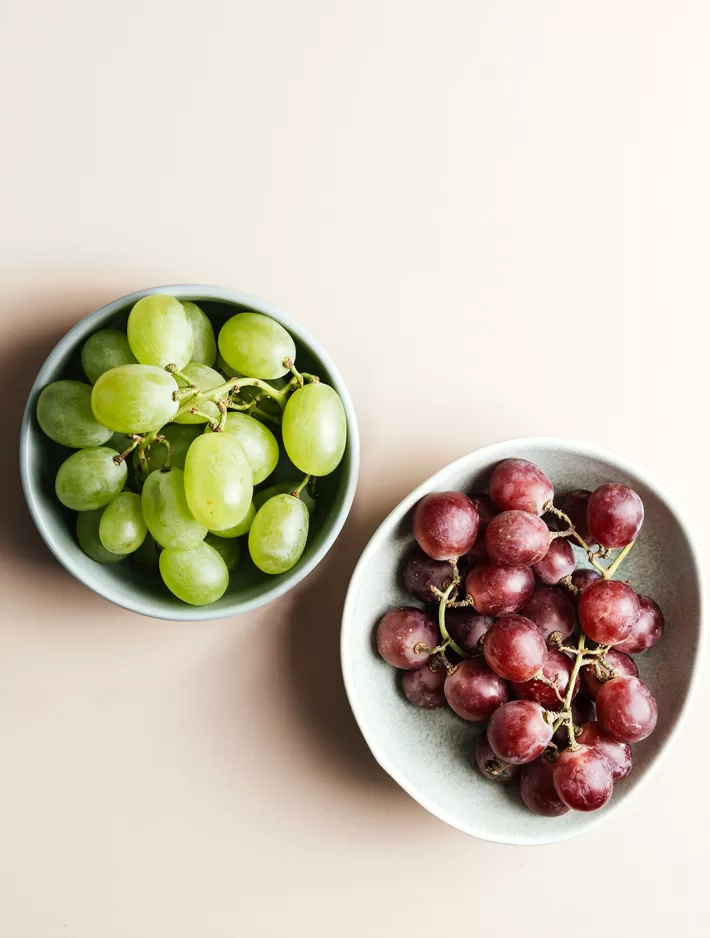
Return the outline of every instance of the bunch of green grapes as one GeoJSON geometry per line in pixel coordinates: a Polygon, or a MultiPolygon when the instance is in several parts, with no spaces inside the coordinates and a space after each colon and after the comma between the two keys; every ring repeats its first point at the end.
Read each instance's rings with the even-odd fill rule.
{"type": "Polygon", "coordinates": [[[307,544],[317,479],[334,471],[343,457],[347,437],[345,412],[338,394],[316,376],[297,371],[295,342],[286,330],[270,317],[254,312],[239,312],[226,322],[216,338],[211,320],[197,304],[158,294],[139,299],[129,314],[126,332],[106,328],[92,335],[82,347],[81,363],[88,382],[61,379],[42,390],[37,403],[38,424],[50,439],[75,451],[59,467],[54,488],[61,504],[77,512],[76,531],[81,549],[97,563],[112,564],[131,556],[135,562],[156,569],[169,591],[188,604],[202,605],[214,602],[226,592],[231,574],[247,551],[255,567],[271,576],[286,572],[298,562],[307,544]],[[283,449],[292,466],[290,481],[272,482],[283,449]]]}

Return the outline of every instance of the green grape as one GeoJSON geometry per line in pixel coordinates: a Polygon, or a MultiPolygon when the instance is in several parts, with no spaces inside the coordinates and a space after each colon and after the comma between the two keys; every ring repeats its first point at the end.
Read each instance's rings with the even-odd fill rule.
{"type": "Polygon", "coordinates": [[[228,571],[230,573],[235,569],[239,562],[241,554],[239,542],[235,539],[225,539],[208,532],[205,542],[214,548],[220,555],[224,561],[228,571]]]}
{"type": "Polygon", "coordinates": [[[119,366],[103,374],[94,385],[91,397],[91,405],[96,419],[113,431],[127,433],[145,433],[156,429],[167,423],[175,416],[179,405],[173,398],[173,393],[178,390],[178,385],[170,374],[157,367],[141,364],[119,366]]]}
{"type": "Polygon", "coordinates": [[[154,470],[146,479],[142,490],[141,501],[142,512],[148,529],[157,542],[163,546],[179,550],[186,550],[197,546],[205,537],[208,529],[195,520],[188,507],[185,495],[184,472],[175,468],[167,472],[154,470]]]}
{"type": "Polygon", "coordinates": [[[210,533],[218,537],[227,539],[236,538],[248,533],[256,513],[255,504],[253,500],[250,504],[246,514],[242,520],[236,526],[220,531],[211,531],[210,533]]]}
{"type": "Polygon", "coordinates": [[[286,330],[279,323],[267,316],[256,313],[245,312],[237,314],[227,321],[220,331],[218,339],[219,350],[226,363],[239,374],[249,377],[268,380],[281,377],[290,370],[282,364],[285,359],[295,360],[296,352],[294,341],[286,330]]]}
{"type": "MultiPolygon", "coordinates": [[[[300,481],[291,481],[272,485],[254,494],[253,502],[256,510],[258,511],[264,503],[277,494],[291,494],[300,486],[300,481]]],[[[316,500],[305,488],[301,490],[300,498],[306,506],[311,517],[316,509],[316,500]]]]}
{"type": "Polygon", "coordinates": [[[321,383],[312,383],[296,390],[287,401],[282,420],[282,435],[285,448],[290,459],[302,472],[315,476],[325,476],[335,470],[342,458],[346,443],[346,419],[342,402],[333,388],[321,383]]]}
{"type": "Polygon", "coordinates": [[[191,361],[210,366],[214,365],[217,353],[214,331],[210,320],[201,308],[193,302],[185,301],[182,305],[191,323],[193,335],[193,347],[191,355],[191,361]]]}
{"type": "Polygon", "coordinates": [[[126,333],[113,329],[104,329],[94,334],[84,343],[81,353],[81,362],[84,372],[90,383],[94,384],[103,373],[114,367],[126,364],[136,364],[137,360],[131,350],[126,333]]]}
{"type": "MultiPolygon", "coordinates": [[[[272,473],[278,463],[279,455],[279,446],[275,436],[270,430],[257,420],[249,415],[238,412],[230,412],[226,417],[225,432],[233,436],[239,441],[243,448],[252,471],[254,485],[258,485],[272,473]]],[[[207,427],[205,433],[212,431],[207,427]]]]}
{"type": "Polygon", "coordinates": [[[140,547],[131,555],[134,560],[142,566],[151,567],[158,567],[161,548],[150,533],[148,533],[140,547]]]}
{"type": "MultiPolygon", "coordinates": [[[[171,464],[173,468],[183,469],[187,451],[192,442],[201,432],[201,428],[197,426],[187,426],[171,423],[160,430],[160,434],[166,438],[170,446],[170,454],[171,464]]],[[[153,442],[146,451],[147,473],[162,468],[167,458],[167,448],[159,442],[153,442]]],[[[140,468],[140,459],[138,450],[135,450],[133,456],[133,465],[136,470],[140,468]]]]}
{"type": "Polygon", "coordinates": [[[112,564],[122,561],[126,555],[113,553],[107,550],[101,542],[99,535],[99,527],[101,518],[106,509],[99,508],[94,510],[78,512],[76,529],[78,542],[83,551],[93,560],[102,564],[112,564]]]}
{"type": "Polygon", "coordinates": [[[112,431],[98,421],[92,412],[91,403],[92,387],[84,382],[69,380],[59,380],[45,387],[39,396],[37,403],[37,419],[42,430],[51,439],[65,446],[78,449],[90,446],[99,446],[108,442],[112,435],[112,431]]]}
{"type": "Polygon", "coordinates": [[[248,542],[251,558],[259,569],[268,574],[281,574],[292,568],[302,555],[307,540],[309,525],[309,512],[304,503],[297,497],[286,494],[272,496],[258,511],[250,529],[248,542]]]}
{"type": "Polygon", "coordinates": [[[233,527],[241,521],[247,513],[253,492],[252,473],[242,445],[229,433],[208,433],[197,438],[189,448],[185,463],[185,491],[189,508],[195,518],[211,531],[220,531],[233,527]]]}
{"type": "Polygon", "coordinates": [[[129,314],[127,328],[128,339],[132,352],[140,363],[164,368],[172,363],[180,370],[190,361],[193,345],[193,334],[191,322],[182,305],[177,299],[164,295],[155,294],[144,297],[136,303],[129,314]]]}
{"type": "Polygon", "coordinates": [[[99,524],[99,536],[102,544],[106,550],[118,554],[126,554],[131,553],[139,548],[145,539],[147,531],[141,508],[141,497],[133,492],[125,491],[120,494],[105,508],[99,524]]]}
{"type": "Polygon", "coordinates": [[[214,365],[215,369],[221,372],[226,378],[239,377],[243,377],[240,375],[236,375],[218,351],[214,365]]]}
{"type": "Polygon", "coordinates": [[[79,511],[88,511],[103,507],[115,498],[124,487],[127,476],[127,469],[124,461],[117,465],[113,458],[119,454],[109,447],[93,447],[79,450],[68,457],[59,468],[55,482],[56,493],[60,502],[67,507],[79,511]]]}
{"type": "MultiPolygon", "coordinates": [[[[221,374],[210,367],[196,362],[190,361],[181,371],[202,391],[211,390],[225,383],[221,374]]],[[[204,424],[208,421],[204,417],[185,412],[175,418],[175,423],[188,424],[204,424]]],[[[214,421],[218,420],[220,415],[217,405],[210,401],[200,401],[197,405],[201,411],[209,414],[214,421]]],[[[182,379],[178,378],[178,384],[182,387],[188,386],[182,379]]],[[[221,396],[225,398],[229,395],[228,391],[221,396]]]]}
{"type": "Polygon", "coordinates": [[[160,572],[165,584],[172,593],[185,602],[194,605],[206,605],[214,602],[222,596],[228,586],[229,574],[227,567],[219,552],[206,542],[188,550],[163,549],[159,561],[160,572]]]}

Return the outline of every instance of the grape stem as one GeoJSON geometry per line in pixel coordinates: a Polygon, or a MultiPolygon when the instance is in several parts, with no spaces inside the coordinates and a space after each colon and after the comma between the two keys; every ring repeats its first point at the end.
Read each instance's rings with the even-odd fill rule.
{"type": "Polygon", "coordinates": [[[127,458],[143,441],[143,437],[138,434],[132,434],[131,436],[133,441],[127,449],[113,458],[113,462],[117,465],[121,465],[127,458]]]}
{"type": "Polygon", "coordinates": [[[605,579],[611,579],[633,546],[634,540],[620,552],[612,563],[607,567],[597,562],[597,557],[607,558],[611,550],[603,547],[597,554],[592,550],[577,531],[569,516],[555,506],[551,500],[544,505],[544,511],[551,513],[566,523],[569,528],[563,532],[551,532],[551,539],[560,536],[571,535],[586,552],[590,563],[601,575],[605,579]]]}
{"type": "Polygon", "coordinates": [[[294,363],[292,359],[285,357],[282,363],[284,367],[289,369],[293,375],[298,387],[303,387],[304,383],[304,377],[296,368],[294,363]]]}
{"type": "Polygon", "coordinates": [[[452,568],[452,578],[445,591],[441,593],[439,602],[438,619],[439,630],[444,642],[444,647],[448,646],[457,654],[464,658],[468,657],[458,645],[453,640],[449,634],[446,627],[445,618],[448,599],[461,581],[461,577],[459,576],[457,562],[451,560],[452,568]]]}
{"type": "Polygon", "coordinates": [[[312,475],[306,475],[298,487],[290,493],[292,496],[300,499],[300,496],[303,489],[308,485],[312,478],[312,475]]]}

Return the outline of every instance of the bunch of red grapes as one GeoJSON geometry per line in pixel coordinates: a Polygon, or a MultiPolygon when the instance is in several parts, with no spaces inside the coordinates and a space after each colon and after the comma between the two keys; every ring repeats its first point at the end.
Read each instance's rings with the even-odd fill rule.
{"type": "Polygon", "coordinates": [[[657,704],[631,656],[654,646],[663,631],[664,616],[656,603],[613,576],[638,536],[644,517],[642,500],[630,487],[613,483],[568,493],[556,508],[552,482],[540,468],[523,459],[507,459],[496,466],[489,479],[489,494],[468,496],[454,491],[429,494],[417,504],[412,524],[417,544],[407,556],[402,572],[405,589],[426,607],[402,606],[389,611],[377,625],[377,648],[386,662],[403,671],[402,690],[412,704],[427,709],[449,706],[463,720],[487,724],[487,732],[476,745],[475,760],[481,772],[492,781],[507,782],[519,777],[522,800],[536,814],[554,818],[570,810],[591,811],[601,808],[611,797],[614,783],[628,776],[632,766],[631,744],[649,737],[657,722],[657,704]],[[572,541],[582,549],[591,567],[578,568],[572,541]]]}

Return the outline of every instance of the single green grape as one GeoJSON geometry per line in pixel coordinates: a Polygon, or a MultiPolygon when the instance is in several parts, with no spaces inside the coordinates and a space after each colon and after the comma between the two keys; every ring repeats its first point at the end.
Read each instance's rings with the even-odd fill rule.
{"type": "Polygon", "coordinates": [[[127,476],[127,469],[124,460],[118,466],[113,460],[119,453],[108,447],[93,447],[79,450],[68,457],[59,468],[55,482],[56,493],[60,502],[67,507],[79,511],[88,511],[103,507],[115,498],[124,487],[127,476]]]}
{"type": "Polygon", "coordinates": [[[237,314],[226,322],[220,331],[218,339],[219,350],[226,363],[239,374],[249,377],[267,380],[278,378],[286,374],[290,369],[283,364],[285,359],[295,360],[296,352],[294,341],[284,327],[269,317],[261,314],[246,312],[237,314]]]}
{"type": "Polygon", "coordinates": [[[191,549],[199,544],[204,538],[208,529],[199,523],[190,512],[185,496],[184,473],[181,469],[174,468],[167,472],[156,470],[150,473],[146,479],[141,493],[141,504],[143,515],[148,529],[157,542],[166,548],[181,550],[191,549]]]}
{"type": "Polygon", "coordinates": [[[210,320],[201,308],[193,302],[183,301],[182,305],[191,323],[193,336],[193,347],[191,355],[191,361],[209,366],[214,365],[217,353],[215,334],[210,320]]]}
{"type": "MultiPolygon", "coordinates": [[[[263,504],[275,495],[282,494],[291,494],[297,489],[300,484],[299,480],[274,484],[254,494],[253,503],[257,512],[263,504]]],[[[316,509],[316,499],[308,492],[307,488],[303,488],[300,493],[300,498],[306,506],[311,517],[316,509]]]]}
{"type": "Polygon", "coordinates": [[[220,555],[224,561],[228,571],[230,573],[235,569],[239,562],[241,554],[239,542],[235,539],[225,539],[208,532],[205,542],[214,548],[220,555]]]}
{"type": "Polygon", "coordinates": [[[250,529],[248,542],[251,558],[259,569],[268,574],[281,574],[292,568],[300,558],[306,545],[309,527],[309,512],[304,503],[297,497],[286,494],[280,494],[272,497],[258,510],[250,529]]]}
{"type": "Polygon", "coordinates": [[[105,508],[99,524],[99,536],[102,544],[106,550],[116,554],[126,554],[131,553],[139,548],[145,539],[147,531],[141,508],[141,497],[133,492],[125,491],[120,494],[105,508]]]}
{"type": "Polygon", "coordinates": [[[78,542],[83,551],[93,560],[102,564],[112,564],[122,561],[126,555],[113,553],[107,550],[101,542],[99,535],[99,527],[101,518],[106,509],[99,508],[88,511],[81,511],[77,513],[77,522],[76,529],[78,542]]]}
{"type": "Polygon", "coordinates": [[[215,548],[204,542],[188,550],[164,549],[160,554],[159,567],[162,578],[169,590],[181,600],[192,605],[206,605],[214,602],[222,596],[229,584],[229,573],[224,560],[215,548]]]}
{"type": "Polygon", "coordinates": [[[243,448],[236,438],[226,433],[208,433],[197,438],[189,448],[185,463],[185,491],[189,508],[195,518],[211,531],[220,531],[233,527],[241,521],[247,513],[253,492],[252,473],[243,448]]]}
{"type": "Polygon", "coordinates": [[[78,449],[90,446],[100,446],[110,440],[113,432],[98,421],[92,411],[91,403],[92,387],[84,382],[69,380],[59,380],[45,387],[39,396],[37,403],[37,417],[40,427],[49,438],[65,446],[78,449]]]}
{"type": "Polygon", "coordinates": [[[179,406],[173,395],[179,388],[172,376],[160,368],[143,364],[119,366],[104,373],[94,385],[91,397],[91,405],[96,419],[113,431],[127,433],[144,433],[157,429],[170,421],[175,415],[179,406]]]}
{"type": "MultiPolygon", "coordinates": [[[[223,377],[217,371],[203,364],[191,361],[182,369],[182,373],[188,377],[202,391],[211,390],[225,383],[223,377]]],[[[174,418],[176,423],[185,424],[207,424],[206,418],[199,415],[192,414],[187,411],[174,418]]],[[[217,421],[220,416],[219,410],[216,404],[210,401],[201,401],[196,405],[202,411],[210,415],[212,420],[217,421]]],[[[177,378],[177,383],[181,388],[188,386],[181,378],[177,378]]],[[[228,390],[221,396],[225,398],[229,396],[228,390]]]]}
{"type": "Polygon", "coordinates": [[[253,500],[250,504],[246,514],[242,520],[234,527],[219,531],[211,531],[210,533],[220,538],[224,538],[228,539],[235,538],[242,536],[248,532],[256,513],[255,504],[253,500]]]}
{"type": "Polygon", "coordinates": [[[342,402],[333,388],[322,383],[312,383],[296,390],[287,401],[282,420],[282,435],[285,449],[292,462],[303,472],[315,476],[325,476],[335,470],[342,458],[346,443],[346,419],[342,402]]]}
{"type": "Polygon", "coordinates": [[[103,329],[89,337],[82,347],[81,356],[81,363],[85,374],[90,383],[94,384],[103,373],[115,367],[126,364],[134,364],[138,362],[131,350],[126,333],[113,329],[103,329]]]}
{"type": "Polygon", "coordinates": [[[193,332],[191,322],[182,305],[177,299],[166,295],[154,294],[142,298],[133,307],[128,317],[127,332],[130,347],[137,360],[143,364],[163,368],[172,363],[180,370],[190,361],[193,345],[193,332]]]}
{"type": "Polygon", "coordinates": [[[149,532],[140,547],[131,555],[134,560],[142,566],[151,567],[157,567],[161,550],[160,546],[149,532]]]}
{"type": "MultiPolygon", "coordinates": [[[[193,425],[189,426],[171,423],[159,430],[159,434],[166,438],[170,446],[170,454],[171,464],[173,468],[183,469],[187,451],[192,442],[201,432],[201,427],[193,425]]],[[[165,446],[158,442],[153,442],[146,451],[147,473],[162,468],[166,461],[168,452],[165,446]]],[[[138,450],[135,450],[133,456],[133,465],[136,470],[140,468],[140,459],[138,450]]]]}
{"type": "MultiPolygon", "coordinates": [[[[273,433],[259,421],[249,415],[232,411],[227,416],[224,431],[235,437],[242,446],[252,471],[254,485],[261,483],[274,471],[279,459],[279,445],[273,433]]],[[[204,432],[212,432],[208,426],[204,432]]]]}

